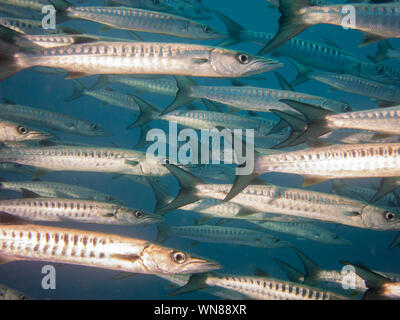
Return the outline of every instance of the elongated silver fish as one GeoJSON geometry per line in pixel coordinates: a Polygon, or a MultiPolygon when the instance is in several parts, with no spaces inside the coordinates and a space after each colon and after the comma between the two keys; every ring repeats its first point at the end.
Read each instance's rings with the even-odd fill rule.
{"type": "MultiPolygon", "coordinates": [[[[305,176],[303,186],[311,185],[326,180],[332,179],[397,177],[400,176],[400,163],[399,159],[400,149],[400,143],[375,143],[377,144],[336,145],[311,149],[273,154],[266,156],[262,156],[255,159],[254,170],[252,176],[238,176],[234,186],[225,200],[230,200],[236,195],[258,175],[269,172],[277,172],[301,175],[305,176]]],[[[396,215],[388,214],[386,218],[388,222],[397,220],[396,215]]]]}
{"type": "Polygon", "coordinates": [[[34,52],[25,52],[20,47],[0,39],[0,49],[2,53],[0,79],[4,79],[21,70],[36,66],[59,68],[69,71],[70,77],[77,77],[96,74],[150,74],[187,75],[203,77],[240,77],[263,73],[282,66],[282,64],[276,61],[235,51],[214,47],[189,44],[140,42],[94,42],[47,49],[39,49],[34,52]]]}
{"type": "Polygon", "coordinates": [[[117,204],[90,200],[53,198],[31,198],[27,199],[22,199],[0,200],[0,204],[1,212],[29,221],[53,221],[58,222],[67,221],[85,223],[116,225],[146,225],[163,221],[162,217],[157,215],[147,213],[141,210],[133,209],[121,206],[117,204]]]}
{"type": "Polygon", "coordinates": [[[279,5],[279,9],[282,15],[280,22],[280,28],[277,34],[264,50],[268,52],[276,48],[309,27],[320,23],[327,24],[331,24],[363,31],[369,34],[364,38],[364,43],[367,44],[387,38],[396,38],[400,37],[400,27],[397,23],[399,19],[399,3],[370,4],[363,3],[359,4],[351,4],[355,15],[356,19],[350,23],[345,22],[348,12],[346,8],[347,4],[319,6],[314,6],[310,0],[301,0],[297,1],[285,0],[280,0],[279,5]]]}
{"type": "Polygon", "coordinates": [[[192,20],[171,14],[154,11],[124,7],[75,7],[64,0],[58,0],[56,4],[56,9],[67,18],[80,19],[92,21],[106,25],[113,28],[170,35],[180,37],[201,40],[221,39],[227,36],[207,25],[196,22],[192,20]]]}
{"type": "Polygon", "coordinates": [[[73,198],[91,200],[108,202],[106,201],[116,201],[113,196],[103,193],[99,191],[84,187],[80,186],[61,183],[48,181],[6,181],[2,180],[4,181],[0,181],[0,190],[12,190],[21,192],[22,191],[27,190],[38,195],[42,197],[67,198],[73,198]]]}
{"type": "Polygon", "coordinates": [[[170,248],[159,246],[147,241],[117,235],[73,229],[33,225],[0,225],[0,254],[3,261],[27,260],[32,261],[44,261],[94,267],[134,273],[156,274],[179,274],[203,272],[222,268],[218,263],[201,258],[193,257],[187,253],[170,248]]]}
{"type": "MultiPolygon", "coordinates": [[[[355,227],[379,230],[398,230],[400,227],[400,216],[393,212],[368,204],[364,202],[341,196],[302,189],[288,188],[272,185],[252,185],[242,190],[234,197],[229,201],[255,212],[266,212],[274,214],[288,215],[292,216],[329,222],[333,222],[355,227]]],[[[182,189],[176,199],[168,205],[163,207],[163,210],[171,210],[204,198],[214,198],[224,200],[232,188],[229,184],[206,184],[196,177],[179,168],[169,164],[165,166],[177,177],[182,189]]]]}
{"type": "Polygon", "coordinates": [[[66,101],[71,101],[76,99],[82,96],[89,96],[99,100],[106,104],[111,104],[109,105],[120,107],[132,111],[136,112],[140,112],[140,109],[135,100],[129,94],[125,94],[117,92],[110,90],[94,89],[94,90],[86,88],[82,83],[77,80],[72,80],[75,86],[74,91],[71,97],[67,98],[66,101]]]}
{"type": "Polygon", "coordinates": [[[238,275],[222,275],[214,273],[205,273],[200,275],[192,275],[188,283],[184,286],[170,293],[170,295],[178,295],[191,292],[208,287],[217,287],[229,289],[243,294],[252,299],[263,300],[346,300],[348,298],[332,292],[295,283],[268,277],[242,276],[238,275]]]}
{"type": "Polygon", "coordinates": [[[108,75],[100,75],[96,84],[91,89],[95,89],[103,87],[113,82],[122,84],[130,86],[140,91],[141,91],[159,94],[175,97],[178,89],[175,79],[164,78],[144,77],[143,78],[137,77],[128,76],[108,75]]]}
{"type": "Polygon", "coordinates": [[[170,174],[168,170],[163,166],[160,159],[147,156],[145,152],[124,149],[112,148],[86,147],[66,146],[57,146],[53,147],[25,148],[16,148],[10,149],[4,148],[0,150],[0,162],[10,162],[33,166],[44,169],[46,171],[78,171],[129,174],[141,176],[164,176],[170,174]]]}
{"type": "Polygon", "coordinates": [[[141,114],[133,124],[128,127],[129,129],[137,127],[154,120],[163,120],[180,124],[189,127],[201,130],[203,129],[207,129],[211,130],[217,128],[242,129],[253,129],[255,137],[260,138],[264,137],[276,126],[277,122],[257,117],[249,117],[237,115],[233,115],[228,113],[199,110],[179,111],[173,111],[168,113],[162,112],[157,108],[148,103],[139,97],[133,96],[141,111],[141,114]]]}
{"type": "Polygon", "coordinates": [[[44,140],[54,138],[54,136],[49,133],[32,129],[28,127],[12,122],[0,119],[0,142],[16,142],[35,141],[44,140]]]}
{"type": "Polygon", "coordinates": [[[42,11],[42,7],[45,5],[49,5],[50,3],[46,0],[0,0],[0,3],[7,5],[11,5],[22,8],[27,9],[38,11],[42,11]]]}
{"type": "Polygon", "coordinates": [[[18,291],[10,288],[6,286],[0,284],[0,300],[30,300],[30,298],[26,295],[25,294],[18,291]]]}
{"type": "MultiPolygon", "coordinates": [[[[353,75],[370,79],[391,83],[397,83],[400,79],[400,71],[390,66],[380,64],[340,48],[336,43],[329,40],[327,44],[304,39],[292,38],[271,52],[271,56],[284,57],[289,57],[307,66],[330,72],[335,72],[353,75]]],[[[228,46],[240,42],[250,42],[264,46],[273,39],[274,34],[247,30],[227,16],[220,12],[215,12],[226,26],[230,37],[222,42],[219,46],[228,46]]],[[[266,53],[265,47],[259,52],[260,56],[266,53]]]]}
{"type": "Polygon", "coordinates": [[[337,233],[332,232],[313,224],[301,222],[291,222],[269,221],[253,221],[253,223],[262,228],[273,231],[283,233],[290,234],[299,238],[305,239],[322,243],[332,245],[351,245],[351,242],[341,237],[337,233]]]}
{"type": "Polygon", "coordinates": [[[240,109],[263,112],[269,112],[273,109],[284,111],[290,111],[290,107],[281,101],[283,99],[288,99],[306,102],[312,104],[316,104],[335,112],[346,112],[352,110],[348,104],[324,98],[297,92],[284,90],[279,90],[246,86],[242,87],[210,86],[199,86],[192,80],[188,78],[177,77],[177,85],[179,89],[177,92],[176,98],[172,104],[163,112],[164,114],[172,111],[196,99],[204,99],[224,104],[240,109]]]}
{"type": "Polygon", "coordinates": [[[291,135],[284,141],[274,148],[292,146],[297,145],[319,137],[320,136],[337,129],[346,129],[363,130],[376,132],[376,136],[383,135],[399,135],[400,131],[400,106],[386,108],[372,109],[347,113],[334,114],[328,110],[306,104],[296,101],[282,100],[296,110],[304,115],[307,121],[286,113],[277,110],[273,110],[274,113],[282,118],[291,125],[292,129],[291,135]]]}
{"type": "Polygon", "coordinates": [[[60,27],[56,29],[44,29],[42,26],[42,21],[38,20],[26,19],[15,18],[5,17],[0,17],[0,26],[8,28],[18,33],[25,35],[31,34],[32,35],[44,35],[60,33],[77,33],[76,31],[70,28],[64,27],[60,27]]]}
{"type": "MultiPolygon", "coordinates": [[[[320,286],[326,288],[334,289],[342,291],[344,290],[343,287],[344,280],[349,276],[348,272],[344,270],[326,270],[322,268],[311,259],[305,254],[298,249],[294,248],[297,255],[302,262],[304,266],[305,270],[305,277],[303,283],[308,285],[315,286],[320,286]]],[[[365,279],[354,273],[353,275],[354,277],[352,283],[353,287],[352,290],[358,292],[364,293],[368,288],[365,279]]],[[[400,275],[390,274],[386,274],[382,272],[378,272],[382,276],[388,276],[392,277],[394,281],[398,281],[400,275]]]]}
{"type": "Polygon", "coordinates": [[[201,242],[222,243],[234,245],[239,245],[266,248],[270,248],[291,247],[292,245],[288,242],[262,232],[247,229],[218,226],[209,225],[191,226],[169,226],[163,222],[162,224],[158,224],[158,232],[157,243],[162,243],[171,235],[190,239],[201,242]]]}
{"type": "Polygon", "coordinates": [[[386,107],[391,104],[393,105],[400,102],[400,90],[398,87],[367,79],[352,75],[324,72],[318,72],[312,71],[308,68],[294,61],[299,74],[296,79],[291,85],[296,85],[308,80],[315,80],[329,85],[335,89],[370,97],[376,99],[379,104],[386,107]]]}
{"type": "Polygon", "coordinates": [[[0,104],[0,117],[3,119],[23,124],[48,128],[72,133],[87,136],[109,136],[110,134],[96,124],[59,113],[37,108],[14,104],[0,104]]]}
{"type": "Polygon", "coordinates": [[[27,166],[19,165],[21,164],[11,163],[1,162],[0,165],[0,171],[4,171],[13,173],[24,174],[32,174],[32,176],[35,172],[35,168],[27,166]]]}

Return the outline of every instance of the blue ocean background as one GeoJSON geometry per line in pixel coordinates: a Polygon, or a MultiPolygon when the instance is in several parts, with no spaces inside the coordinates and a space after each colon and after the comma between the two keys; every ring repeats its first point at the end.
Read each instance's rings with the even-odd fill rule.
{"type": "MultiPolygon", "coordinates": [[[[40,269],[49,263],[24,261],[0,265],[0,283],[21,291],[35,299],[220,299],[200,291],[177,297],[168,296],[168,282],[156,276],[137,274],[129,278],[118,280],[112,279],[118,272],[93,268],[67,265],[56,265],[56,290],[42,290],[41,283],[43,276],[40,269]]],[[[139,129],[126,130],[127,126],[136,120],[137,114],[112,106],[104,106],[97,100],[85,96],[71,102],[64,101],[73,93],[73,83],[60,76],[37,73],[30,70],[25,70],[0,83],[0,98],[6,98],[20,104],[63,113],[93,122],[113,133],[113,137],[84,137],[58,132],[53,132],[61,139],[108,147],[132,148],[138,141],[139,129]]],[[[284,234],[276,234],[291,242],[325,269],[341,269],[340,260],[360,261],[374,269],[389,272],[400,273],[400,253],[398,249],[391,251],[386,250],[397,233],[372,231],[333,224],[314,222],[352,241],[353,246],[332,246],[310,241],[297,239],[284,234]]],[[[247,275],[253,274],[253,266],[258,266],[277,278],[286,279],[285,273],[271,259],[278,258],[303,271],[301,262],[291,248],[268,249],[245,247],[222,244],[202,243],[192,247],[191,240],[171,237],[163,244],[218,261],[224,266],[220,273],[247,275]]],[[[81,185],[107,193],[133,207],[149,211],[154,211],[155,200],[152,190],[124,178],[113,179],[110,174],[75,172],[55,172],[41,176],[42,180],[81,185]]],[[[230,0],[202,0],[207,7],[221,11],[250,31],[277,32],[279,12],[270,8],[265,0],[234,1],[230,0]]],[[[344,30],[338,26],[320,25],[309,28],[298,37],[321,42],[326,38],[333,40],[342,48],[361,56],[375,55],[377,46],[357,47],[362,38],[361,32],[344,30]]],[[[377,105],[369,98],[342,92],[329,92],[329,86],[313,81],[295,87],[299,91],[344,101],[361,108],[372,108],[377,105]]],[[[62,226],[112,233],[154,241],[157,234],[156,226],[138,227],[124,227],[63,223],[62,226]]],[[[115,91],[136,94],[155,105],[165,109],[173,99],[159,95],[137,92],[133,88],[117,84],[109,84],[115,91]]],[[[301,187],[301,177],[278,174],[267,174],[262,178],[279,185],[301,187]]],[[[171,225],[191,225],[199,215],[178,211],[167,214],[167,222],[171,225]]],[[[62,24],[93,34],[99,33],[101,25],[85,21],[69,21],[62,24]]],[[[265,80],[243,80],[250,85],[280,89],[279,85],[273,73],[265,74],[265,80]]],[[[193,42],[173,37],[139,33],[147,41],[193,42]]],[[[297,73],[287,58],[281,57],[286,66],[278,71],[287,79],[293,80],[297,73]]],[[[203,78],[195,80],[200,84],[217,85],[230,85],[229,80],[203,78]]],[[[260,51],[260,46],[248,43],[241,43],[232,48],[253,53],[260,51]]],[[[177,193],[179,187],[173,177],[161,179],[173,195],[177,193]]],[[[1,172],[1,177],[6,180],[27,180],[28,176],[1,172]]],[[[118,37],[128,37],[127,32],[120,30],[112,30],[101,34],[118,37]]],[[[205,22],[225,32],[224,25],[216,18],[205,22]]],[[[332,184],[327,182],[311,188],[315,190],[329,192],[332,184]]],[[[97,75],[80,79],[88,88],[96,82],[97,75]]],[[[255,228],[252,224],[242,221],[233,221],[229,226],[255,228]]],[[[378,186],[378,180],[367,180],[350,182],[355,184],[378,186]]],[[[156,121],[151,123],[152,127],[168,128],[166,123],[156,121]]],[[[103,1],[88,1],[79,5],[104,5],[103,1]]],[[[393,60],[383,62],[400,69],[400,62],[393,60]]],[[[390,40],[396,48],[400,50],[400,40],[390,40]]],[[[201,43],[218,44],[212,41],[201,43]]]]}

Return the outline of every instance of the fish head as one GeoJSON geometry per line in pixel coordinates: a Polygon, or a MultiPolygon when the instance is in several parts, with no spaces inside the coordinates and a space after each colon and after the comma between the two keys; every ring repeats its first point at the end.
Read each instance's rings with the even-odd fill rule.
{"type": "Polygon", "coordinates": [[[141,254],[141,259],[146,269],[151,272],[163,274],[177,274],[200,273],[223,268],[220,264],[216,262],[202,258],[192,256],[188,253],[170,248],[165,247],[150,243],[143,250],[141,254]]]}
{"type": "Polygon", "coordinates": [[[9,122],[1,122],[1,130],[4,135],[6,140],[18,142],[29,141],[36,141],[50,139],[55,137],[52,134],[45,132],[34,130],[24,125],[17,124],[9,122]]]}
{"type": "Polygon", "coordinates": [[[116,209],[115,216],[118,221],[130,225],[146,225],[158,223],[159,223],[165,220],[162,216],[145,212],[141,210],[126,208],[128,207],[119,207],[116,209]]]}
{"type": "Polygon", "coordinates": [[[361,213],[362,217],[362,221],[365,226],[372,229],[381,230],[400,230],[400,214],[394,210],[386,209],[369,205],[364,207],[361,213]]]}
{"type": "Polygon", "coordinates": [[[222,33],[205,24],[194,23],[190,23],[188,27],[188,31],[190,35],[191,35],[196,38],[194,39],[205,40],[210,40],[226,38],[229,36],[227,35],[222,33]]]}
{"type": "Polygon", "coordinates": [[[242,52],[219,48],[215,48],[210,52],[210,56],[209,58],[212,69],[218,74],[225,77],[242,77],[249,76],[270,71],[283,66],[283,64],[275,60],[269,59],[263,57],[252,55],[242,52]]]}

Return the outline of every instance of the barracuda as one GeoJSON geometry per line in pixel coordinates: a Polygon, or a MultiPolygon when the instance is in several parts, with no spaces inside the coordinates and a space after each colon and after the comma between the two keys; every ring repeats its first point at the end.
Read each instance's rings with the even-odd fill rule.
{"type": "Polygon", "coordinates": [[[192,257],[187,253],[181,252],[174,249],[160,246],[147,241],[117,235],[73,229],[33,225],[0,225],[0,253],[3,261],[27,260],[32,261],[44,261],[77,265],[121,271],[132,273],[156,274],[179,274],[203,272],[222,268],[218,263],[200,258],[192,257]]]}
{"type": "Polygon", "coordinates": [[[25,166],[19,164],[13,163],[9,163],[1,162],[0,165],[0,171],[6,171],[11,173],[24,174],[32,174],[32,176],[35,172],[35,170],[33,167],[25,166]]]}
{"type": "MultiPolygon", "coordinates": [[[[305,121],[293,115],[277,110],[272,111],[279,116],[293,128],[289,138],[273,148],[280,148],[298,145],[317,138],[329,132],[340,129],[364,130],[375,133],[376,138],[384,138],[388,135],[400,135],[400,107],[383,108],[352,112],[348,113],[334,114],[328,110],[311,105],[295,101],[285,100],[281,100],[289,105],[295,110],[303,114],[307,120],[305,121]]],[[[373,136],[371,140],[376,140],[373,136]]]]}
{"type": "Polygon", "coordinates": [[[299,222],[290,222],[268,221],[254,221],[251,222],[262,228],[267,230],[289,234],[300,238],[318,242],[331,245],[351,245],[351,242],[341,237],[337,234],[315,225],[309,223],[299,222]]]}
{"type": "Polygon", "coordinates": [[[98,172],[128,174],[143,176],[164,176],[170,174],[157,158],[152,158],[148,156],[143,152],[124,149],[110,148],[88,147],[62,146],[58,147],[26,148],[0,149],[0,161],[16,163],[38,167],[46,171],[73,171],[98,172]]]}
{"type": "Polygon", "coordinates": [[[213,29],[209,26],[201,24],[189,19],[161,12],[124,7],[75,7],[66,1],[62,0],[58,0],[55,6],[59,13],[68,18],[87,20],[103,24],[113,28],[170,35],[180,37],[199,40],[205,40],[220,39],[227,36],[213,29]]]}
{"type": "Polygon", "coordinates": [[[0,79],[4,79],[21,70],[36,66],[66,69],[69,73],[70,78],[96,74],[122,74],[187,75],[203,77],[239,77],[253,75],[269,71],[284,65],[276,61],[235,51],[214,47],[190,44],[142,42],[95,42],[38,50],[34,52],[28,52],[12,43],[0,39],[0,79]]]}
{"type": "Polygon", "coordinates": [[[32,221],[61,222],[66,221],[84,223],[88,223],[112,225],[146,225],[156,223],[163,221],[162,217],[139,210],[121,206],[113,203],[89,200],[73,199],[51,198],[34,198],[30,199],[22,199],[0,200],[0,204],[1,212],[23,220],[32,221]]]}
{"type": "Polygon", "coordinates": [[[242,129],[242,130],[253,129],[255,138],[262,138],[268,135],[271,129],[276,126],[277,122],[260,118],[233,115],[228,113],[199,110],[179,111],[174,111],[164,114],[165,111],[161,113],[159,109],[150,104],[139,97],[133,96],[141,111],[141,114],[133,124],[128,127],[128,130],[140,126],[154,120],[162,120],[201,130],[211,130],[217,128],[242,129]]]}
{"type": "MultiPolygon", "coordinates": [[[[305,277],[303,283],[312,286],[316,286],[343,291],[343,286],[344,280],[348,275],[348,273],[336,270],[325,270],[322,268],[306,255],[298,249],[294,248],[297,255],[302,262],[304,266],[305,270],[305,277]]],[[[365,280],[357,274],[354,274],[354,291],[362,293],[368,289],[365,280]]],[[[400,275],[393,274],[376,271],[373,271],[378,273],[382,276],[388,276],[393,280],[398,282],[400,275]]]]}
{"type": "Polygon", "coordinates": [[[0,284],[0,300],[30,300],[30,298],[24,294],[20,292],[13,289],[9,288],[6,286],[0,284]]]}
{"type": "MultiPolygon", "coordinates": [[[[295,38],[289,40],[269,53],[273,56],[280,57],[289,57],[307,66],[331,72],[335,72],[347,74],[390,83],[397,82],[400,80],[400,71],[385,65],[379,64],[363,57],[358,56],[348,51],[342,49],[332,42],[325,44],[303,39],[295,38]]],[[[273,39],[274,35],[270,33],[267,33],[247,30],[243,27],[222,13],[217,11],[218,16],[226,26],[230,37],[218,45],[223,46],[229,46],[241,42],[250,42],[264,46],[273,39]]],[[[268,52],[264,48],[257,54],[262,55],[268,52]]]]}
{"type": "Polygon", "coordinates": [[[318,105],[335,112],[346,112],[351,110],[351,106],[345,103],[332,100],[307,94],[284,90],[279,90],[246,86],[242,87],[208,86],[198,86],[194,81],[189,78],[177,77],[177,82],[178,90],[174,102],[162,113],[165,114],[185,105],[197,99],[204,99],[228,105],[239,109],[263,112],[269,112],[273,109],[277,109],[283,111],[293,112],[289,106],[279,100],[285,99],[296,100],[318,105]]]}
{"type": "MultiPolygon", "coordinates": [[[[59,27],[56,29],[44,29],[42,25],[42,20],[37,20],[25,19],[5,17],[0,17],[0,25],[3,28],[9,29],[17,34],[26,35],[38,35],[36,36],[43,35],[55,34],[70,33],[77,33],[77,31],[73,29],[66,27],[59,27]]],[[[1,33],[2,35],[6,32],[2,30],[1,33]]]]}
{"type": "Polygon", "coordinates": [[[209,225],[193,226],[169,226],[163,222],[162,224],[158,224],[158,230],[157,243],[162,243],[171,235],[190,239],[202,242],[221,243],[254,247],[267,248],[274,248],[291,247],[292,245],[288,242],[272,236],[265,233],[247,229],[226,227],[209,225]]]}
{"type": "MultiPolygon", "coordinates": [[[[303,189],[287,188],[271,185],[251,185],[244,189],[229,201],[255,212],[267,212],[273,214],[277,214],[286,215],[329,222],[338,223],[355,227],[376,230],[398,230],[400,227],[400,216],[393,212],[368,204],[364,202],[341,196],[311,191],[303,189]]],[[[174,201],[163,207],[163,210],[171,210],[205,198],[213,198],[223,200],[233,187],[231,185],[223,184],[206,184],[196,177],[179,168],[169,164],[165,166],[177,177],[181,187],[181,190],[174,201]]]]}
{"type": "Polygon", "coordinates": [[[72,80],[74,84],[74,91],[71,97],[67,98],[66,101],[72,101],[83,96],[89,96],[101,101],[106,104],[108,104],[126,109],[132,111],[136,112],[140,112],[140,109],[136,102],[131,95],[117,92],[110,90],[94,89],[96,90],[88,89],[81,83],[77,80],[72,80]]]}
{"type": "MultiPolygon", "coordinates": [[[[255,159],[254,169],[253,174],[246,176],[237,176],[234,186],[225,200],[227,201],[233,198],[257,176],[269,172],[274,172],[287,173],[305,176],[303,186],[307,186],[330,179],[368,178],[400,177],[400,143],[374,143],[376,144],[336,145],[325,147],[275,154],[267,156],[261,156],[255,159]]],[[[393,220],[397,220],[396,216],[392,216],[393,220]]]]}
{"type": "Polygon", "coordinates": [[[170,295],[178,295],[195,291],[201,289],[211,287],[216,287],[225,288],[243,294],[252,299],[261,300],[346,300],[348,298],[335,293],[320,289],[307,286],[292,282],[266,277],[243,276],[235,275],[222,275],[214,273],[206,273],[199,275],[192,275],[188,283],[184,286],[170,293],[170,295]]]}
{"type": "Polygon", "coordinates": [[[385,107],[399,103],[400,103],[400,90],[398,87],[371,80],[352,75],[323,72],[315,72],[293,60],[299,74],[296,79],[291,85],[297,85],[308,80],[315,80],[329,85],[335,89],[370,97],[376,99],[380,106],[385,107]]]}
{"type": "MultiPolygon", "coordinates": [[[[310,0],[300,0],[296,1],[286,0],[280,0],[279,5],[279,9],[282,15],[280,22],[280,29],[276,36],[270,42],[265,49],[266,53],[276,48],[312,25],[321,24],[331,24],[339,26],[343,26],[346,15],[344,8],[347,4],[320,6],[314,6],[310,0]]],[[[360,30],[366,32],[367,36],[364,39],[364,44],[372,43],[387,38],[396,38],[400,37],[399,12],[400,3],[369,4],[363,3],[361,4],[351,4],[355,11],[356,20],[352,23],[344,25],[348,28],[360,30]]]]}
{"type": "Polygon", "coordinates": [[[75,185],[66,184],[54,182],[46,181],[6,181],[2,180],[4,181],[0,181],[0,190],[11,190],[16,191],[23,192],[27,190],[38,195],[42,197],[67,198],[74,198],[107,202],[108,201],[117,201],[112,196],[92,189],[75,185]]]}
{"type": "Polygon", "coordinates": [[[38,126],[68,132],[85,136],[110,136],[111,134],[107,132],[97,125],[92,123],[55,112],[48,111],[43,109],[35,108],[27,106],[12,104],[0,104],[0,117],[7,120],[29,125],[38,126]]]}
{"type": "Polygon", "coordinates": [[[33,141],[37,141],[50,139],[55,137],[49,133],[44,132],[36,130],[32,130],[32,129],[19,124],[3,120],[0,119],[0,142],[18,142],[33,141]]]}
{"type": "Polygon", "coordinates": [[[138,78],[125,76],[105,75],[100,75],[97,82],[92,88],[95,89],[103,87],[113,82],[122,84],[130,86],[134,88],[139,91],[160,94],[175,97],[178,89],[175,79],[161,78],[138,78]]]}

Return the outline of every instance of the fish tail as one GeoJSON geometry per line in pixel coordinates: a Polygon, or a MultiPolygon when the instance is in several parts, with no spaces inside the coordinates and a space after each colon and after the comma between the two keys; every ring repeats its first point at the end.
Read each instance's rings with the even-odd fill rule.
{"type": "Polygon", "coordinates": [[[279,259],[273,258],[273,260],[277,265],[281,267],[286,274],[289,281],[294,282],[301,283],[304,279],[304,274],[295,268],[283,261],[279,259]]]}
{"type": "Polygon", "coordinates": [[[275,49],[286,42],[309,27],[309,25],[305,24],[302,20],[301,14],[300,16],[298,12],[302,9],[313,5],[310,0],[279,0],[279,10],[281,13],[281,17],[279,21],[279,31],[275,36],[257,55],[263,55],[275,49]]]}
{"type": "Polygon", "coordinates": [[[15,55],[23,51],[20,47],[16,45],[11,41],[9,41],[1,37],[0,40],[0,82],[8,78],[14,74],[25,68],[18,66],[18,62],[15,55]]]}
{"type": "Polygon", "coordinates": [[[399,247],[400,249],[400,233],[399,231],[395,238],[390,245],[388,249],[388,250],[392,250],[397,247],[399,247]]]}
{"type": "Polygon", "coordinates": [[[354,267],[356,272],[358,276],[365,280],[365,283],[368,289],[364,295],[362,300],[374,300],[385,299],[384,292],[382,292],[382,288],[384,284],[389,283],[393,281],[373,271],[369,268],[359,262],[353,263],[346,261],[339,261],[344,265],[349,265],[354,267]]]}
{"type": "Polygon", "coordinates": [[[72,101],[81,97],[84,95],[85,90],[87,90],[87,89],[84,85],[84,84],[79,81],[75,79],[72,79],[72,81],[74,85],[74,89],[73,93],[70,97],[65,99],[66,102],[72,101]]]}
{"type": "Polygon", "coordinates": [[[157,238],[155,242],[155,243],[160,244],[166,241],[168,237],[170,227],[169,229],[169,227],[167,223],[163,222],[157,224],[157,238]]]}
{"type": "Polygon", "coordinates": [[[109,79],[108,75],[99,75],[98,78],[97,82],[91,87],[91,90],[98,89],[106,86],[109,85],[111,81],[109,79]]]}
{"type": "Polygon", "coordinates": [[[304,120],[292,114],[273,109],[271,112],[278,116],[291,126],[292,130],[288,138],[281,143],[273,147],[273,149],[286,148],[284,147],[295,146],[307,142],[312,141],[325,134],[333,130],[327,126],[325,119],[327,115],[332,114],[332,112],[328,110],[312,105],[292,100],[281,99],[280,101],[288,105],[305,116],[306,120],[304,120]]]}
{"type": "Polygon", "coordinates": [[[314,285],[316,284],[316,280],[318,275],[322,270],[320,266],[319,266],[310,258],[302,252],[299,250],[295,248],[293,248],[295,251],[297,255],[302,262],[305,270],[304,281],[305,284],[314,285]]]}
{"type": "Polygon", "coordinates": [[[205,184],[201,179],[182,169],[174,165],[170,164],[166,164],[167,169],[176,177],[178,181],[181,188],[176,198],[171,202],[166,205],[161,207],[160,210],[165,211],[170,211],[186,205],[197,201],[201,199],[200,197],[196,196],[195,191],[195,187],[199,184],[205,184]]]}
{"type": "Polygon", "coordinates": [[[161,210],[162,207],[164,207],[170,202],[171,198],[164,189],[161,185],[159,181],[157,181],[153,178],[149,177],[146,177],[147,180],[153,191],[155,195],[156,200],[156,204],[154,212],[155,213],[164,215],[166,213],[161,210]]]}
{"type": "Polygon", "coordinates": [[[168,106],[160,115],[164,115],[194,101],[195,99],[190,96],[191,89],[192,87],[197,85],[195,81],[189,77],[177,76],[175,77],[177,84],[178,90],[176,94],[176,98],[175,99],[170,106],[168,106]]]}
{"type": "Polygon", "coordinates": [[[373,57],[374,62],[378,63],[383,61],[389,58],[388,53],[389,50],[393,50],[393,47],[388,40],[383,40],[378,43],[378,50],[374,58],[373,57]]]}
{"type": "Polygon", "coordinates": [[[197,274],[192,274],[190,277],[189,281],[183,286],[169,293],[170,296],[175,296],[187,293],[193,292],[209,287],[206,283],[206,278],[207,280],[208,273],[199,273],[197,274]]]}
{"type": "Polygon", "coordinates": [[[311,70],[307,67],[293,59],[291,59],[289,58],[294,65],[298,73],[297,77],[296,78],[291,84],[292,86],[296,86],[308,81],[311,70]]]}
{"type": "Polygon", "coordinates": [[[224,39],[221,43],[218,44],[218,46],[223,47],[227,47],[241,42],[241,38],[240,36],[241,32],[245,31],[245,29],[240,25],[224,14],[218,11],[214,11],[218,18],[223,22],[227,29],[228,33],[228,38],[224,39]]]}
{"type": "Polygon", "coordinates": [[[282,74],[276,71],[274,71],[274,73],[282,89],[288,91],[296,91],[292,85],[284,78],[282,74]]]}
{"type": "Polygon", "coordinates": [[[141,113],[134,123],[133,123],[126,128],[128,129],[132,129],[141,126],[159,118],[160,114],[160,110],[154,106],[140,98],[136,96],[132,95],[131,96],[135,102],[136,102],[139,107],[141,113]]]}
{"type": "Polygon", "coordinates": [[[372,203],[379,201],[381,199],[388,194],[392,192],[399,187],[398,178],[394,177],[395,178],[382,178],[380,186],[378,190],[370,201],[372,203]]]}

